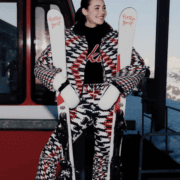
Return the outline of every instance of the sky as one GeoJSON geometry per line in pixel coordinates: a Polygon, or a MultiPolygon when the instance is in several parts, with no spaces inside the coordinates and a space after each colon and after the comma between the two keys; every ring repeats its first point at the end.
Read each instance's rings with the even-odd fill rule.
{"type": "MultiPolygon", "coordinates": [[[[138,15],[136,28],[134,42],[133,46],[134,46],[136,50],[142,57],[145,61],[145,65],[149,66],[152,72],[154,71],[155,55],[155,46],[156,24],[156,6],[157,0],[104,0],[105,4],[106,4],[107,14],[106,20],[114,29],[118,30],[118,24],[119,18],[121,11],[127,7],[132,7],[136,9],[138,15]]],[[[179,49],[180,45],[180,23],[178,23],[180,18],[180,13],[179,9],[180,5],[180,0],[171,0],[170,9],[170,15],[169,40],[168,63],[168,71],[174,71],[178,73],[180,71],[176,68],[180,66],[180,53],[179,49]]],[[[9,23],[17,27],[17,8],[16,3],[0,3],[0,18],[9,23]]],[[[74,4],[75,10],[79,9],[81,0],[72,0],[74,4]]]]}
{"type": "Polygon", "coordinates": [[[15,3],[0,3],[0,19],[1,19],[11,24],[12,25],[17,27],[17,4],[15,3]]]}

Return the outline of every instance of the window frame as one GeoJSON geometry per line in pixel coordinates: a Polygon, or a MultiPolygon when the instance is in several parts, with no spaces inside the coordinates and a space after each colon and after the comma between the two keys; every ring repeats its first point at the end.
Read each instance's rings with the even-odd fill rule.
{"type": "MultiPolygon", "coordinates": [[[[25,24],[26,11],[25,13],[26,2],[22,0],[2,0],[4,1],[0,1],[0,3],[17,3],[17,30],[18,48],[17,58],[18,60],[18,68],[17,75],[18,73],[17,84],[17,94],[14,95],[17,96],[17,100],[16,101],[12,100],[11,99],[12,93],[9,93],[9,98],[4,101],[0,101],[0,105],[17,105],[23,103],[25,99],[26,95],[26,68],[25,70],[26,64],[26,41],[26,29],[25,24]]],[[[8,93],[1,93],[2,96],[8,94],[8,93]]],[[[5,74],[4,72],[3,74],[5,74]]]]}
{"type": "MultiPolygon", "coordinates": [[[[35,56],[36,58],[35,49],[35,43],[34,45],[35,37],[35,9],[36,7],[40,7],[48,5],[57,5],[59,8],[62,14],[69,14],[64,17],[65,26],[66,28],[70,28],[75,22],[75,12],[72,1],[68,0],[61,1],[59,0],[38,0],[35,2],[36,1],[31,1],[31,24],[32,24],[31,29],[32,37],[31,42],[31,57],[32,69],[31,78],[32,76],[31,83],[31,92],[32,90],[31,97],[32,101],[37,104],[48,105],[56,105],[55,98],[55,92],[52,92],[47,89],[43,84],[36,85],[35,82],[34,71],[33,71],[35,63],[35,56]],[[36,93],[37,93],[39,93],[39,101],[36,93]]],[[[46,33],[48,30],[48,26],[46,21],[45,28],[46,33]]],[[[45,17],[46,19],[47,11],[49,10],[45,10],[45,17]]]]}

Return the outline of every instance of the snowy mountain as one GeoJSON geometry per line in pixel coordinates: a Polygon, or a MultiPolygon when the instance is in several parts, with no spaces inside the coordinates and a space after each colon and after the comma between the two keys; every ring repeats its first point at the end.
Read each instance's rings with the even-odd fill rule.
{"type": "MultiPolygon", "coordinates": [[[[174,101],[180,102],[180,59],[176,57],[171,57],[169,58],[168,59],[167,77],[167,85],[166,98],[174,101]]],[[[151,72],[150,78],[154,78],[154,67],[151,66],[150,68],[151,72]]]]}
{"type": "Polygon", "coordinates": [[[175,101],[180,102],[180,59],[176,57],[172,57],[168,59],[168,63],[167,78],[167,91],[166,95],[167,99],[169,99],[175,101]]]}
{"type": "Polygon", "coordinates": [[[167,77],[167,91],[166,95],[167,99],[170,99],[171,100],[180,102],[180,73],[174,72],[168,72],[167,77]]]}

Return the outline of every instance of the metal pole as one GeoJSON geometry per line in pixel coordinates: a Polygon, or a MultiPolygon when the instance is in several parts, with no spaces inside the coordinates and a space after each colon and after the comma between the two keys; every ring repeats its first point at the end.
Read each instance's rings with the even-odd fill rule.
{"type": "Polygon", "coordinates": [[[139,165],[138,176],[138,180],[141,180],[142,171],[142,167],[143,155],[143,146],[144,136],[142,136],[140,142],[140,146],[139,159],[139,165]]]}
{"type": "MultiPolygon", "coordinates": [[[[168,124],[168,119],[167,114],[168,116],[167,112],[167,108],[168,109],[166,106],[166,132],[167,134],[168,124]]],[[[168,136],[166,134],[166,151],[168,154],[168,136]]]]}
{"type": "Polygon", "coordinates": [[[160,130],[165,128],[165,122],[166,106],[165,108],[166,102],[166,84],[167,68],[167,64],[168,44],[168,40],[169,20],[169,14],[170,0],[157,0],[157,17],[156,36],[156,43],[155,62],[155,78],[156,82],[157,102],[156,112],[155,123],[155,131],[160,131],[160,130]]]}
{"type": "Polygon", "coordinates": [[[142,137],[144,134],[144,99],[142,99],[142,137]]]}

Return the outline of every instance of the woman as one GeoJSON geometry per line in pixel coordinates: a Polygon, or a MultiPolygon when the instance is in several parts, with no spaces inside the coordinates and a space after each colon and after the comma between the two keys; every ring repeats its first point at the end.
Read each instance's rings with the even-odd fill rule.
{"type": "MultiPolygon", "coordinates": [[[[129,94],[145,75],[145,67],[143,59],[139,55],[133,47],[132,52],[132,57],[131,64],[120,71],[118,77],[116,75],[117,52],[118,44],[118,32],[114,30],[104,21],[107,14],[105,4],[103,0],[81,0],[81,6],[76,15],[76,24],[69,29],[67,29],[65,34],[66,38],[67,79],[62,76],[61,70],[54,67],[51,55],[51,46],[49,45],[39,58],[35,66],[35,76],[39,78],[49,90],[53,91],[57,90],[61,91],[63,98],[70,108],[70,115],[72,136],[73,142],[83,133],[83,130],[92,125],[94,128],[94,132],[95,142],[93,164],[93,171],[92,180],[107,180],[107,176],[109,157],[113,111],[114,104],[117,100],[119,96],[127,97],[129,94]]],[[[57,127],[50,137],[41,154],[36,179],[43,179],[46,174],[47,179],[55,179],[56,169],[58,163],[61,157],[61,153],[62,145],[58,142],[56,134],[57,127]]]]}

